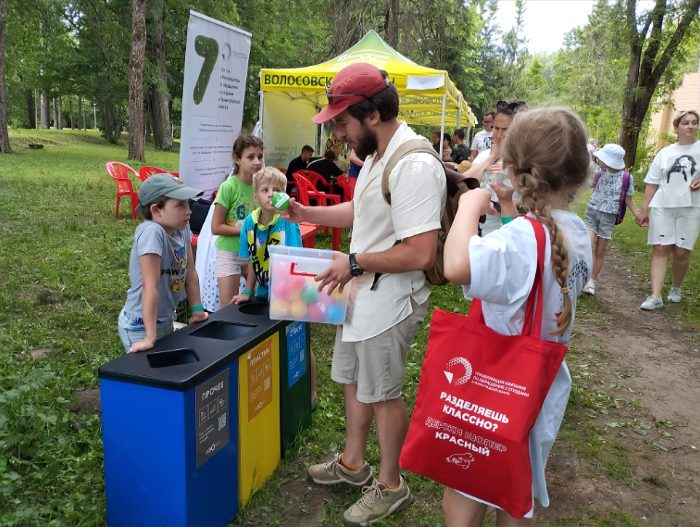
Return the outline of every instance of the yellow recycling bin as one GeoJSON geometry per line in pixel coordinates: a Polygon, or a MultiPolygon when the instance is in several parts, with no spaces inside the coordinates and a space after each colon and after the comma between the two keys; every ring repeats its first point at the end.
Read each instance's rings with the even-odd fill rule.
{"type": "Polygon", "coordinates": [[[280,424],[280,376],[279,331],[259,343],[239,357],[239,495],[241,507],[247,503],[255,490],[259,489],[267,481],[279,464],[281,435],[280,424]]]}

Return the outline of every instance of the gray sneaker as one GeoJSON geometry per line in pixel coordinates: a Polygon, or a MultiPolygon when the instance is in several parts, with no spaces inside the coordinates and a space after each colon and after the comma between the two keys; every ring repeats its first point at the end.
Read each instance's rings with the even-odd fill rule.
{"type": "Polygon", "coordinates": [[[387,517],[409,506],[413,502],[413,497],[403,477],[400,475],[400,486],[396,489],[389,489],[374,479],[371,485],[363,488],[363,495],[358,501],[345,511],[344,516],[344,521],[346,525],[353,526],[364,526],[387,517]]]}
{"type": "Polygon", "coordinates": [[[651,295],[646,298],[646,300],[640,305],[640,309],[649,311],[663,308],[663,301],[660,297],[656,297],[651,295]]]}
{"type": "Polygon", "coordinates": [[[352,471],[343,466],[340,462],[342,453],[337,453],[330,461],[313,465],[307,469],[307,473],[310,479],[314,482],[321,485],[332,485],[340,483],[346,483],[358,487],[366,485],[372,480],[372,472],[370,466],[366,461],[361,469],[357,471],[352,471]]]}
{"type": "Polygon", "coordinates": [[[681,302],[681,291],[680,287],[671,287],[668,294],[667,299],[668,301],[673,303],[677,303],[681,302]]]}

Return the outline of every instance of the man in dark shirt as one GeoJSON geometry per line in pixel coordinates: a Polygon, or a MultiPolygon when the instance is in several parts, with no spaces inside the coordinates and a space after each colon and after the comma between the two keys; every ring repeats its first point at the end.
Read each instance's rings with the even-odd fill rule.
{"type": "Polygon", "coordinates": [[[335,164],[336,154],[332,149],[327,149],[323,157],[310,162],[306,168],[315,172],[321,175],[329,182],[334,178],[342,174],[342,170],[335,164]]]}
{"type": "Polygon", "coordinates": [[[294,172],[299,170],[306,169],[314,151],[312,147],[308,145],[303,145],[300,156],[297,157],[290,161],[286,173],[288,181],[293,182],[292,176],[294,172]]]}
{"type": "Polygon", "coordinates": [[[460,128],[455,130],[453,134],[453,139],[454,147],[452,151],[451,157],[452,161],[458,164],[465,160],[469,159],[469,150],[464,142],[465,135],[463,129],[460,128]]]}
{"type": "Polygon", "coordinates": [[[299,156],[291,160],[286,171],[287,183],[287,192],[296,193],[296,185],[293,176],[294,173],[300,170],[306,169],[314,151],[314,149],[309,145],[303,145],[300,156],[299,156]]]}

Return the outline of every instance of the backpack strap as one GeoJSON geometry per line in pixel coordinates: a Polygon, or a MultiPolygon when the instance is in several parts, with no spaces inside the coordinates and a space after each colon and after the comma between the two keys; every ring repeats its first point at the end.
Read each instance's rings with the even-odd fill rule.
{"type": "Polygon", "coordinates": [[[601,177],[603,173],[603,170],[599,167],[598,167],[595,172],[594,179],[593,188],[596,188],[601,177]]]}
{"type": "Polygon", "coordinates": [[[381,183],[381,191],[386,203],[391,205],[391,195],[389,187],[389,176],[392,171],[400,160],[407,155],[414,153],[425,153],[430,154],[443,164],[438,154],[426,138],[415,138],[407,141],[401,144],[388,160],[383,171],[381,183]]]}

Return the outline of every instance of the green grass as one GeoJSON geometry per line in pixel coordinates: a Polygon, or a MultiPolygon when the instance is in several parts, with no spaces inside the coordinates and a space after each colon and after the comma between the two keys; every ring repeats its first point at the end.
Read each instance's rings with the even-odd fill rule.
{"type": "MultiPolygon", "coordinates": [[[[0,267],[4,272],[0,287],[0,526],[104,526],[105,512],[100,419],[79,409],[74,392],[97,387],[97,367],[123,353],[115,324],[128,286],[128,257],[137,220],[131,220],[127,199],[118,218],[114,217],[115,186],[103,167],[108,160],[126,161],[126,145],[107,145],[96,132],[9,130],[14,154],[0,156],[0,267]],[[52,350],[47,358],[32,360],[31,351],[39,349],[52,350]],[[28,142],[44,143],[43,150],[29,150],[28,142]]],[[[259,491],[233,524],[237,525],[285,525],[284,508],[277,503],[284,484],[303,479],[305,465],[342,447],[344,426],[341,388],[329,379],[334,328],[316,324],[312,329],[313,348],[318,358],[320,404],[314,415],[314,425],[303,436],[267,486],[259,491]]],[[[606,357],[592,345],[580,341],[572,348],[569,359],[574,381],[572,400],[557,448],[571,449],[593,462],[595,473],[625,483],[629,478],[630,465],[614,428],[600,425],[601,419],[624,403],[610,396],[598,380],[597,369],[606,357]]],[[[408,482],[417,499],[410,509],[382,525],[442,525],[440,486],[409,473],[408,482]]],[[[633,226],[630,217],[616,232],[615,243],[627,253],[634,270],[646,278],[649,260],[644,231],[633,226]]],[[[667,310],[681,323],[700,326],[700,276],[697,250],[683,291],[688,301],[667,310]]],[[[406,400],[414,400],[428,330],[426,322],[420,330],[407,366],[406,400]]],[[[321,525],[339,525],[343,510],[358,493],[341,489],[329,493],[324,502],[321,525]]],[[[435,288],[431,302],[443,309],[464,312],[467,306],[458,287],[435,288]]],[[[561,525],[638,525],[626,515],[601,516],[590,510],[585,516],[561,525]]],[[[177,169],[178,154],[148,150],[146,163],[177,169]]],[[[581,316],[594,316],[601,302],[586,302],[581,316]]],[[[367,459],[376,466],[379,457],[375,441],[370,442],[367,459]]],[[[656,430],[672,434],[672,422],[655,423],[656,430]]],[[[649,475],[651,485],[664,485],[659,476],[649,475]]]]}

